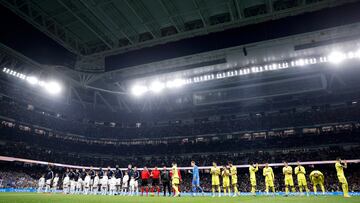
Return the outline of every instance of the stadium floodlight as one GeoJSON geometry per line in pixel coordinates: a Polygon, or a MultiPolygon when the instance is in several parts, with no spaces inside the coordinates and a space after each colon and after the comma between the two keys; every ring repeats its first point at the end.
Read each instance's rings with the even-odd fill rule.
{"type": "Polygon", "coordinates": [[[134,85],[131,90],[131,93],[135,96],[140,96],[147,92],[148,90],[149,89],[145,86],[141,85],[134,85]]]}
{"type": "Polygon", "coordinates": [[[337,64],[341,63],[342,61],[346,59],[346,55],[345,54],[338,51],[335,51],[331,53],[328,56],[328,61],[332,63],[337,64]]]}
{"type": "Polygon", "coordinates": [[[33,76],[28,76],[26,79],[28,83],[30,83],[32,85],[38,84],[39,81],[37,77],[33,76]]]}
{"type": "Polygon", "coordinates": [[[44,87],[48,93],[55,95],[60,93],[62,89],[61,85],[58,82],[54,81],[50,81],[44,84],[46,85],[44,87]]]}
{"type": "Polygon", "coordinates": [[[155,81],[153,82],[152,82],[149,88],[150,90],[151,91],[155,93],[160,93],[165,87],[164,83],[163,83],[159,81],[155,81]]]}

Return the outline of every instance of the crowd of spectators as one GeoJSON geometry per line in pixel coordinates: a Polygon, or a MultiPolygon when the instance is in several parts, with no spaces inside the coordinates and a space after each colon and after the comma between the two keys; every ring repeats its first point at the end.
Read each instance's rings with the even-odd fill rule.
{"type": "Polygon", "coordinates": [[[7,98],[0,100],[1,107],[0,115],[17,120],[18,121],[36,125],[52,129],[58,131],[80,135],[84,135],[88,137],[105,138],[112,138],[121,139],[128,138],[132,139],[137,138],[146,138],[186,136],[191,136],[209,134],[229,133],[245,131],[257,131],[302,126],[308,126],[327,123],[344,122],[359,121],[360,108],[358,105],[352,106],[347,106],[335,109],[315,109],[299,112],[291,112],[272,114],[265,114],[251,115],[235,118],[230,118],[226,117],[214,120],[204,119],[197,120],[190,123],[181,123],[183,122],[168,124],[163,126],[155,125],[139,125],[131,127],[125,126],[112,125],[108,122],[106,126],[104,122],[98,122],[94,121],[89,123],[87,119],[73,119],[71,115],[65,116],[44,111],[36,107],[7,98]]]}
{"type": "Polygon", "coordinates": [[[22,167],[18,168],[14,171],[5,171],[1,170],[0,173],[0,188],[36,188],[37,182],[37,181],[35,178],[28,174],[24,172],[21,172],[21,168],[22,167]]]}

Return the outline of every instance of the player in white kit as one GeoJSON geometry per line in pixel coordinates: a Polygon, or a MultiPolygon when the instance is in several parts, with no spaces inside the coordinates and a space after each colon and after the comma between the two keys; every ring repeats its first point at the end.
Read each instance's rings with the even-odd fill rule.
{"type": "Polygon", "coordinates": [[[93,182],[92,189],[92,193],[94,194],[98,194],[99,187],[100,181],[98,174],[98,172],[96,172],[93,182]]]}
{"type": "Polygon", "coordinates": [[[52,183],[52,192],[56,192],[58,188],[59,178],[58,174],[56,173],[52,183]]]}
{"type": "Polygon", "coordinates": [[[83,183],[84,187],[84,193],[85,195],[89,194],[90,189],[91,177],[88,172],[84,179],[83,183]]]}
{"type": "Polygon", "coordinates": [[[116,191],[116,187],[117,181],[114,174],[113,174],[109,181],[109,194],[111,195],[115,195],[116,191]]]}
{"type": "Polygon", "coordinates": [[[104,172],[104,175],[100,181],[101,183],[101,193],[102,195],[106,195],[107,193],[108,183],[108,179],[107,172],[104,172]]]}
{"type": "Polygon", "coordinates": [[[126,195],[128,191],[129,181],[129,176],[127,171],[125,171],[125,174],[122,180],[122,184],[121,193],[122,195],[126,195]]]}
{"type": "Polygon", "coordinates": [[[43,174],[40,179],[38,181],[38,188],[37,192],[39,193],[44,191],[45,183],[45,177],[43,174]]]}
{"type": "Polygon", "coordinates": [[[70,181],[69,174],[68,170],[65,174],[65,177],[63,179],[63,192],[64,194],[68,194],[70,191],[69,192],[70,186],[70,181]]]}

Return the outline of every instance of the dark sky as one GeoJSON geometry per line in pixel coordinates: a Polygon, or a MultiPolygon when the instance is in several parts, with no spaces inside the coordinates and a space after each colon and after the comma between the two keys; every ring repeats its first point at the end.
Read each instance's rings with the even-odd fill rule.
{"type": "MultiPolygon", "coordinates": [[[[142,64],[171,58],[178,57],[244,44],[265,40],[322,29],[347,24],[358,22],[360,21],[360,2],[337,7],[300,15],[248,26],[233,29],[225,31],[178,41],[133,51],[114,56],[108,57],[106,61],[106,70],[108,71],[134,65],[142,64]]],[[[6,45],[41,63],[48,64],[73,65],[75,60],[75,56],[60,45],[36,29],[6,8],[0,5],[0,22],[2,26],[0,34],[0,41],[6,45]]]]}

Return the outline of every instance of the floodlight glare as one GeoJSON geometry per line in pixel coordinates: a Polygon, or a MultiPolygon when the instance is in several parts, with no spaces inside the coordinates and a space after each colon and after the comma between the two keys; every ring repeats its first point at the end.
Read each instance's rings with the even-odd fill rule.
{"type": "Polygon", "coordinates": [[[140,85],[136,85],[131,89],[131,93],[135,96],[140,96],[148,91],[148,88],[146,86],[140,85]]]}
{"type": "Polygon", "coordinates": [[[29,83],[33,85],[37,84],[39,80],[38,79],[37,77],[33,76],[28,76],[26,79],[28,82],[29,83]]]}
{"type": "Polygon", "coordinates": [[[171,80],[166,83],[166,87],[171,88],[177,88],[183,86],[185,84],[185,80],[181,79],[173,79],[175,80],[171,80]]]}
{"type": "Polygon", "coordinates": [[[343,53],[336,51],[333,52],[328,55],[328,60],[332,63],[336,64],[340,63],[344,60],[346,59],[346,55],[343,53]]]}
{"type": "Polygon", "coordinates": [[[359,50],[355,53],[355,57],[356,57],[360,58],[360,50],[359,50]]]}
{"type": "Polygon", "coordinates": [[[58,82],[54,81],[49,81],[51,82],[48,82],[44,85],[46,86],[44,86],[48,93],[55,95],[55,94],[59,94],[61,92],[62,88],[60,84],[58,82]]]}
{"type": "Polygon", "coordinates": [[[150,90],[155,93],[159,93],[164,89],[165,85],[162,83],[158,81],[153,81],[155,82],[152,82],[150,86],[150,90]]]}

